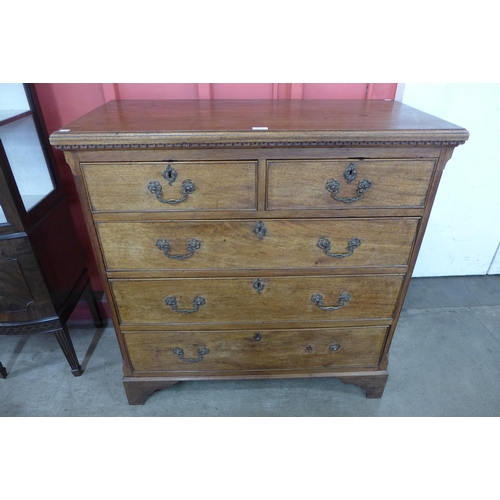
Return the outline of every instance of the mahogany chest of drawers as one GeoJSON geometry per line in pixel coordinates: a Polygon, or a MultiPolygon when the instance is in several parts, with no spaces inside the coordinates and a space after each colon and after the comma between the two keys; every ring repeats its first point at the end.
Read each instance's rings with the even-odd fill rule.
{"type": "Polygon", "coordinates": [[[152,392],[184,380],[287,377],[335,377],[363,388],[368,397],[381,397],[387,380],[389,349],[441,175],[455,147],[468,139],[467,130],[394,101],[220,101],[111,101],[51,135],[51,143],[64,151],[76,181],[124,362],[124,386],[130,404],[143,404],[152,392]]]}

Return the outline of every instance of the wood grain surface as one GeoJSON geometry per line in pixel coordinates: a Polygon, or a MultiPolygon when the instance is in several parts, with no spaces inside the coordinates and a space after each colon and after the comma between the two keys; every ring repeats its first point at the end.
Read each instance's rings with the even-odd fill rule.
{"type": "Polygon", "coordinates": [[[264,220],[265,235],[260,240],[254,231],[259,220],[236,220],[102,223],[96,224],[108,271],[115,270],[216,270],[239,269],[294,269],[308,267],[329,268],[395,266],[406,266],[414,239],[418,222],[418,218],[396,218],[388,219],[264,220]],[[327,238],[330,243],[330,254],[349,255],[349,241],[353,238],[358,238],[361,244],[347,257],[330,257],[317,245],[321,237],[327,238]],[[199,240],[200,248],[194,251],[191,257],[177,260],[171,256],[188,256],[188,242],[193,238],[199,240]],[[169,257],[156,245],[159,240],[166,240],[170,246],[169,257]]]}
{"type": "Polygon", "coordinates": [[[142,146],[169,143],[183,145],[221,143],[241,141],[251,141],[257,145],[277,141],[358,141],[369,144],[374,141],[420,141],[424,142],[449,141],[464,142],[468,137],[468,132],[463,128],[396,101],[373,100],[197,100],[134,100],[128,101],[111,101],[53,133],[50,139],[53,145],[87,146],[136,144],[142,146]],[[252,130],[256,127],[267,127],[267,130],[252,130]]]}
{"type": "Polygon", "coordinates": [[[128,325],[153,324],[168,324],[170,329],[183,324],[230,324],[249,323],[277,325],[295,321],[312,322],[333,322],[340,319],[375,318],[388,318],[392,316],[403,278],[399,275],[376,275],[372,276],[335,276],[311,277],[305,276],[260,278],[265,287],[260,293],[254,288],[255,278],[197,278],[150,280],[110,280],[121,323],[128,325]],[[321,310],[310,298],[315,294],[323,294],[325,306],[337,306],[341,293],[350,293],[351,299],[339,310],[321,310]],[[195,297],[203,297],[207,302],[194,313],[178,313],[165,303],[166,297],[175,297],[180,310],[192,310],[195,297]]]}
{"type": "Polygon", "coordinates": [[[93,211],[156,211],[167,212],[201,210],[256,210],[256,176],[257,162],[241,162],[208,162],[192,163],[188,162],[126,163],[105,164],[91,163],[83,165],[83,172],[93,211]],[[187,196],[186,200],[177,204],[162,203],[148,189],[149,182],[158,181],[162,187],[163,199],[182,199],[181,188],[183,180],[191,180],[195,186],[195,191],[187,196]],[[163,174],[168,165],[172,165],[178,175],[176,180],[170,186],[163,174]]]}
{"type": "Polygon", "coordinates": [[[343,210],[355,208],[423,207],[434,167],[436,161],[430,160],[384,160],[320,160],[308,161],[302,160],[268,161],[268,182],[267,205],[268,210],[291,209],[320,209],[343,210]],[[345,203],[335,199],[325,186],[330,179],[336,179],[340,183],[339,197],[354,198],[359,196],[357,189],[359,180],[368,179],[372,185],[364,194],[362,198],[350,203],[345,203]],[[344,171],[352,164],[357,168],[356,179],[348,183],[344,177],[344,171]]]}
{"type": "Polygon", "coordinates": [[[388,327],[364,327],[360,328],[306,329],[302,330],[269,331],[263,330],[211,332],[130,332],[125,335],[130,354],[134,372],[147,371],[195,371],[262,370],[288,370],[312,368],[338,368],[355,367],[372,368],[377,365],[388,327]],[[183,360],[172,351],[176,348],[183,349],[183,360]],[[208,354],[199,356],[199,348],[208,348],[208,354]],[[333,346],[339,350],[331,350],[329,346],[333,346]]]}

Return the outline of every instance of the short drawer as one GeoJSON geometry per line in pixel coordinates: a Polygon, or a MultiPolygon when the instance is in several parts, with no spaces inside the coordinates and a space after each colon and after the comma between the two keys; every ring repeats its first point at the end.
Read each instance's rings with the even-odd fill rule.
{"type": "Polygon", "coordinates": [[[82,163],[83,173],[93,211],[169,211],[220,210],[256,210],[256,162],[244,161],[208,162],[174,162],[170,163],[160,162],[148,163],[144,162],[120,163],[82,163]]]}
{"type": "Polygon", "coordinates": [[[121,325],[163,325],[169,329],[178,329],[176,325],[227,324],[270,324],[296,322],[310,322],[315,323],[372,318],[388,319],[392,316],[404,275],[363,275],[359,276],[307,276],[244,278],[206,278],[110,280],[121,325]]]}
{"type": "Polygon", "coordinates": [[[268,161],[267,210],[294,209],[330,209],[334,210],[353,208],[389,208],[403,207],[420,208],[424,206],[430,181],[435,164],[434,160],[292,160],[288,161],[268,161]]]}
{"type": "Polygon", "coordinates": [[[211,270],[234,269],[275,269],[356,267],[407,266],[419,218],[395,218],[386,219],[263,220],[139,222],[103,222],[96,225],[103,250],[107,270],[211,270]]]}
{"type": "Polygon", "coordinates": [[[257,330],[253,331],[201,332],[133,332],[125,333],[125,338],[134,372],[203,371],[284,370],[347,368],[375,368],[378,364],[387,331],[387,326],[376,327],[319,329],[278,331],[257,330]]]}

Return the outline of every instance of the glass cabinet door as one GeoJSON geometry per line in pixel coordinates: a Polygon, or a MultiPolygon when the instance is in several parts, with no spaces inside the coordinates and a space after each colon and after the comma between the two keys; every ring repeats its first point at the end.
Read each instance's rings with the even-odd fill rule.
{"type": "Polygon", "coordinates": [[[0,225],[8,223],[5,215],[1,204],[1,199],[0,201],[0,225]]]}
{"type": "MultiPolygon", "coordinates": [[[[26,211],[30,210],[55,188],[48,162],[45,156],[35,124],[30,102],[23,84],[19,83],[6,84],[0,82],[0,137],[11,169],[26,211]]],[[[4,211],[0,209],[0,224],[7,222],[4,211]]]]}

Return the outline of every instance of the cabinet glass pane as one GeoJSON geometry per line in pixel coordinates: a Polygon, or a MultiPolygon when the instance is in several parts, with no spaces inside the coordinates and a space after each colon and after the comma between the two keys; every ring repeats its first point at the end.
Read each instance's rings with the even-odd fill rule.
{"type": "Polygon", "coordinates": [[[7,223],[7,221],[1,205],[1,202],[0,205],[0,225],[3,224],[7,223]]]}
{"type": "MultiPolygon", "coordinates": [[[[27,212],[55,188],[46,159],[40,141],[23,84],[10,84],[0,83],[0,136],[11,168],[27,212]]],[[[6,217],[0,214],[0,223],[6,217]]]]}

